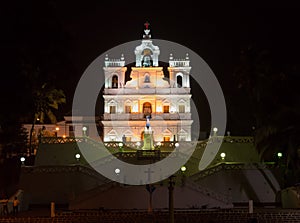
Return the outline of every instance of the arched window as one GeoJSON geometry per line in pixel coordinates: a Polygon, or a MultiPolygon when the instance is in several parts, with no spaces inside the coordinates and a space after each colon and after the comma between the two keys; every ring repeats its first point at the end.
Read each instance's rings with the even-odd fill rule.
{"type": "Polygon", "coordinates": [[[149,74],[145,74],[144,79],[144,83],[150,83],[150,78],[149,74]]]}
{"type": "Polygon", "coordinates": [[[117,75],[113,75],[112,80],[112,88],[118,88],[118,76],[117,75]]]}
{"type": "Polygon", "coordinates": [[[177,87],[180,88],[182,87],[182,76],[180,75],[179,74],[176,78],[177,87]]]}

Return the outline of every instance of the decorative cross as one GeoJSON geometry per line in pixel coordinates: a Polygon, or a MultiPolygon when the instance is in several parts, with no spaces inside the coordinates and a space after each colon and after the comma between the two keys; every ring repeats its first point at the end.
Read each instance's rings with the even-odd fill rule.
{"type": "Polygon", "coordinates": [[[148,22],[144,23],[146,30],[148,30],[150,24],[151,23],[148,22]]]}
{"type": "Polygon", "coordinates": [[[148,168],[148,170],[143,172],[148,174],[148,183],[150,183],[151,177],[151,173],[153,173],[155,172],[150,170],[152,169],[148,168]]]}

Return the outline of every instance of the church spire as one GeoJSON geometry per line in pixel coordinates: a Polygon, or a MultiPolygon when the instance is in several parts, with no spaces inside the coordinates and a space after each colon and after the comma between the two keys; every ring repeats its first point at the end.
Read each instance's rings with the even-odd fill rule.
{"type": "Polygon", "coordinates": [[[150,24],[147,20],[144,24],[145,27],[144,32],[143,39],[150,39],[151,38],[150,29],[149,28],[150,24]]]}

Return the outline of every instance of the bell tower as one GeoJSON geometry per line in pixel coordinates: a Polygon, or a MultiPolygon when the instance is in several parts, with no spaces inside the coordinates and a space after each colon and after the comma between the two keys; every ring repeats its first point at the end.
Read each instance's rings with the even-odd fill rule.
{"type": "Polygon", "coordinates": [[[125,73],[127,69],[127,67],[125,67],[125,61],[124,56],[122,53],[120,59],[110,59],[107,54],[105,58],[105,67],[103,67],[104,71],[105,79],[105,87],[106,89],[110,88],[114,88],[114,89],[123,87],[125,82],[125,73]]]}
{"type": "Polygon", "coordinates": [[[136,59],[136,67],[157,67],[158,65],[158,57],[160,53],[159,47],[153,45],[151,38],[150,30],[149,28],[150,24],[147,22],[143,25],[145,25],[144,33],[141,45],[136,47],[135,51],[136,59]]]}

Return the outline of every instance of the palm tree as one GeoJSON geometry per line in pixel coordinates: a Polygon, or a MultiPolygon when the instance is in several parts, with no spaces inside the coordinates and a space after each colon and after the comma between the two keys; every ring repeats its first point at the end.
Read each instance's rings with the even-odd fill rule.
{"type": "Polygon", "coordinates": [[[32,122],[32,126],[30,132],[29,146],[30,154],[32,151],[32,137],[36,121],[39,121],[41,123],[45,123],[45,120],[48,120],[53,124],[57,123],[57,119],[55,113],[54,115],[54,110],[58,110],[59,109],[59,105],[66,103],[66,97],[63,91],[63,90],[50,87],[45,83],[39,88],[33,91],[34,109],[34,113],[32,122]]]}

